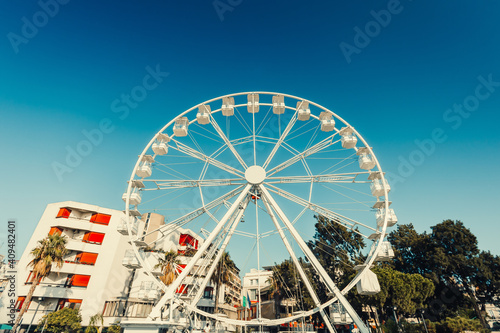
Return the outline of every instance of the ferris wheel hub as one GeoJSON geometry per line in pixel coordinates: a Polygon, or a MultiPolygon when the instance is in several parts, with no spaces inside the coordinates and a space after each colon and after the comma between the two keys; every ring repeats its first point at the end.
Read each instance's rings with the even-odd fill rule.
{"type": "Polygon", "coordinates": [[[245,172],[245,178],[248,182],[248,183],[256,185],[260,184],[265,180],[266,176],[266,172],[263,167],[256,165],[252,166],[250,166],[245,172]]]}

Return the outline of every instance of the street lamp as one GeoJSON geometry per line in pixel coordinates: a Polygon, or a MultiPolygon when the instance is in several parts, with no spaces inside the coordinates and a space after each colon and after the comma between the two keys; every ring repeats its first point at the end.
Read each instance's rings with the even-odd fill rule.
{"type": "Polygon", "coordinates": [[[424,310],[421,310],[421,315],[423,322],[426,332],[427,333],[429,333],[427,328],[426,323],[424,316],[424,310]]]}
{"type": "Polygon", "coordinates": [[[396,314],[397,307],[395,306],[394,305],[392,309],[393,311],[394,317],[397,325],[398,331],[399,332],[401,333],[402,331],[402,330],[399,324],[398,318],[396,314]]]}
{"type": "Polygon", "coordinates": [[[38,297],[38,301],[37,306],[35,310],[35,312],[31,319],[31,321],[26,332],[29,333],[31,327],[34,319],[36,315],[38,310],[41,303],[42,301],[43,303],[44,299],[43,297],[38,297]]]}

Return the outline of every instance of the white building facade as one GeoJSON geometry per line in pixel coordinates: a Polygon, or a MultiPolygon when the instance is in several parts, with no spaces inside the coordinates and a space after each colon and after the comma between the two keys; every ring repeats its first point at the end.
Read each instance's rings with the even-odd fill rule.
{"type": "MultiPolygon", "coordinates": [[[[17,285],[15,299],[15,308],[19,311],[33,282],[33,275],[28,264],[32,259],[30,251],[37,246],[38,241],[53,233],[59,233],[68,239],[66,247],[68,251],[61,268],[53,266],[50,274],[39,283],[22,321],[22,329],[26,329],[31,323],[33,330],[45,314],[67,307],[79,309],[82,316],[82,326],[88,326],[90,317],[96,314],[103,314],[105,327],[123,321],[145,319],[162,295],[162,288],[154,280],[162,275],[161,268],[156,266],[165,252],[174,251],[178,253],[178,261],[177,269],[180,273],[195,252],[204,241],[200,236],[187,229],[177,228],[165,236],[156,230],[165,223],[163,216],[155,213],[148,213],[134,219],[133,228],[128,228],[124,212],[71,201],[48,204],[18,264],[17,285]],[[141,265],[133,251],[131,242],[135,242],[145,265],[141,265]],[[153,277],[149,276],[146,271],[152,272],[153,277]]],[[[220,296],[220,304],[224,303],[224,295],[229,295],[232,303],[225,307],[229,310],[240,301],[239,277],[236,272],[234,282],[229,286],[223,286],[224,292],[220,296]]],[[[197,305],[200,309],[213,313],[214,303],[214,284],[208,283],[197,305]]],[[[5,291],[0,297],[0,323],[9,323],[8,311],[1,309],[12,301],[5,291]]],[[[176,290],[182,296],[187,296],[195,281],[191,277],[176,290]]],[[[205,277],[202,271],[198,278],[205,277]]]]}

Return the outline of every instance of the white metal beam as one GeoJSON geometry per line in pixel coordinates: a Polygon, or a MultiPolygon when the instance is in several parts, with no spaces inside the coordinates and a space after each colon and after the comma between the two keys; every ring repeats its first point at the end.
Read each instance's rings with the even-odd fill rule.
{"type": "Polygon", "coordinates": [[[161,317],[162,308],[167,302],[173,299],[175,292],[184,279],[189,273],[214,240],[234,212],[240,205],[246,197],[252,186],[251,184],[247,184],[238,197],[214,229],[203,243],[196,253],[191,259],[182,272],[167,288],[164,295],[162,297],[152,310],[148,317],[149,320],[155,320],[161,317]]]}
{"type": "MultiPolygon", "coordinates": [[[[316,307],[320,307],[321,303],[314,289],[306,275],[291,246],[281,226],[278,222],[268,202],[266,197],[262,197],[263,202],[284,244],[294,263],[312,298],[316,307]]],[[[328,329],[332,333],[336,333],[335,328],[331,324],[331,322],[327,315],[323,309],[321,309],[320,313],[328,329]]]]}
{"type": "Polygon", "coordinates": [[[270,205],[285,225],[309,261],[324,281],[330,291],[334,293],[359,328],[362,333],[371,333],[362,320],[335,284],[331,278],[319,262],[305,242],[298,233],[279,206],[274,200],[264,185],[259,185],[262,194],[268,201],[270,205]]]}

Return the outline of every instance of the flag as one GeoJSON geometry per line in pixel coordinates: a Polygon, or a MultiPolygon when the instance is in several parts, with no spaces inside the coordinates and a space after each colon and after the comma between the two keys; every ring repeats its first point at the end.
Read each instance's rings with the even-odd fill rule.
{"type": "Polygon", "coordinates": [[[245,308],[250,309],[251,307],[251,303],[250,298],[247,290],[247,294],[246,298],[247,302],[246,303],[245,308]]]}

